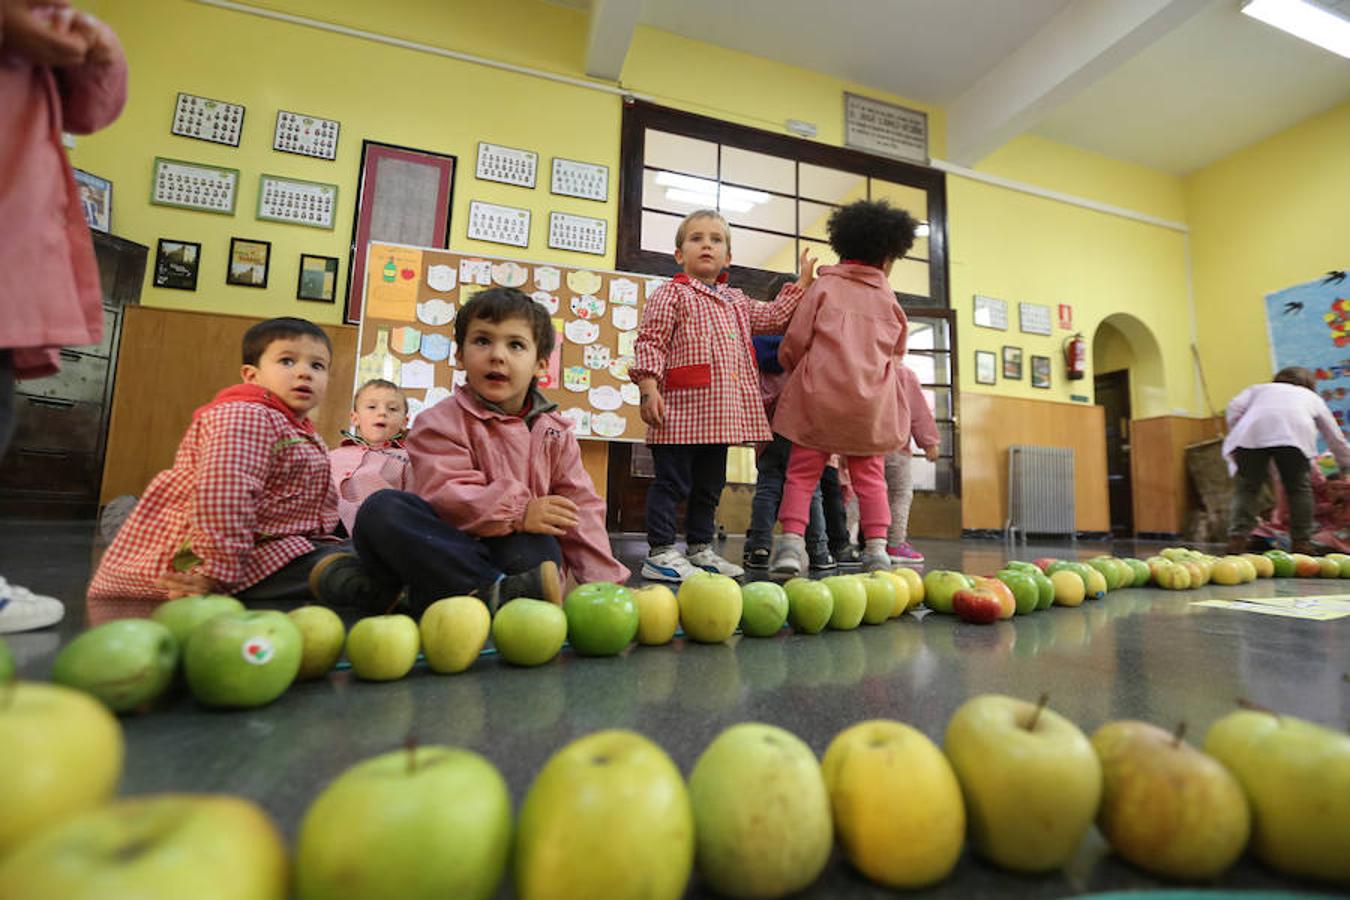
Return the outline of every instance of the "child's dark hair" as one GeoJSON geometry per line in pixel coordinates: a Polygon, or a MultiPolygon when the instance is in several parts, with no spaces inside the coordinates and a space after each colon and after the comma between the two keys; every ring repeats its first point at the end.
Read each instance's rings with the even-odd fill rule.
{"type": "Polygon", "coordinates": [[[827,227],[830,244],[841,260],[854,260],[878,266],[889,260],[902,258],[913,246],[918,223],[907,211],[890,205],[886,200],[859,201],[837,209],[830,216],[827,227]]]}
{"type": "Polygon", "coordinates": [[[353,410],[364,392],[371,389],[384,389],[394,391],[403,403],[404,413],[408,413],[408,404],[406,395],[401,387],[393,382],[382,378],[374,378],[366,381],[359,387],[353,396],[353,410]]]}
{"type": "Polygon", "coordinates": [[[1307,368],[1294,366],[1282,369],[1273,377],[1273,382],[1289,384],[1305,388],[1316,392],[1316,379],[1313,373],[1307,368]]]}
{"type": "Polygon", "coordinates": [[[333,350],[331,341],[323,329],[310,321],[294,317],[279,317],[257,323],[248,329],[242,340],[242,364],[256,366],[269,345],[274,341],[309,336],[321,341],[327,348],[331,357],[333,350]]]}
{"type": "Polygon", "coordinates": [[[536,346],[538,359],[547,359],[554,348],[556,337],[548,312],[528,295],[515,288],[497,287],[475,294],[457,313],[454,325],[455,342],[459,347],[463,347],[469,325],[476,318],[496,324],[508,319],[519,318],[526,320],[530,325],[536,346]]]}

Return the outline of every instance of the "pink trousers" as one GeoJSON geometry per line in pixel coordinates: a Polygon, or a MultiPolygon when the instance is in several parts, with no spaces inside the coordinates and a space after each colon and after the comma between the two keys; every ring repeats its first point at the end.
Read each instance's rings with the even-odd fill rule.
{"type": "MultiPolygon", "coordinates": [[[[790,455],[778,518],[785,533],[805,535],[811,497],[830,456],[827,452],[794,445],[790,455]]],[[[849,456],[841,458],[847,466],[852,486],[858,497],[861,528],[864,538],[886,538],[891,519],[883,455],[860,457],[849,456]]]]}

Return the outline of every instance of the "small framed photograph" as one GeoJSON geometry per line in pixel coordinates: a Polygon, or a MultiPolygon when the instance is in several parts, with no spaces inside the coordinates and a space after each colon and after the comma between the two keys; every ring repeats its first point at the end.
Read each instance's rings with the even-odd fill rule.
{"type": "Polygon", "coordinates": [[[229,258],[225,282],[230,285],[258,288],[266,288],[267,284],[270,260],[270,242],[235,237],[231,238],[229,258]]]}
{"type": "Polygon", "coordinates": [[[1018,347],[1004,345],[1002,349],[1002,377],[1006,380],[1021,380],[1023,376],[1023,349],[1018,347]]]}
{"type": "Polygon", "coordinates": [[[1047,389],[1051,388],[1051,357],[1032,355],[1031,360],[1031,369],[1030,382],[1032,388],[1047,389]]]}
{"type": "Polygon", "coordinates": [[[200,259],[201,244],[197,243],[162,238],[158,240],[154,271],[153,283],[155,287],[192,291],[196,291],[200,259]]]}
{"type": "Polygon", "coordinates": [[[302,254],[300,260],[297,294],[297,299],[318,302],[335,303],[336,287],[339,263],[339,258],[302,254]]]}
{"type": "Polygon", "coordinates": [[[995,384],[997,379],[997,359],[995,353],[991,351],[977,351],[975,353],[975,381],[979,384],[995,384]]]}
{"type": "Polygon", "coordinates": [[[77,186],[79,201],[87,223],[92,230],[109,233],[110,229],[112,202],[112,182],[79,169],[72,169],[74,179],[77,186]]]}

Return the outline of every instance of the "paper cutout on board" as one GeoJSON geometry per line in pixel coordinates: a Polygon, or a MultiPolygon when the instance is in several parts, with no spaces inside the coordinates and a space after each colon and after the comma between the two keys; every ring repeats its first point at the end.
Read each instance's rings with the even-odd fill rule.
{"type": "Polygon", "coordinates": [[[605,302],[598,297],[591,295],[579,295],[572,298],[569,303],[571,311],[577,318],[590,320],[602,318],[606,307],[605,302]]]}
{"type": "Polygon", "coordinates": [[[640,405],[640,388],[635,384],[629,382],[621,385],[619,389],[623,402],[629,405],[636,406],[640,405]]]}
{"type": "Polygon", "coordinates": [[[636,307],[614,306],[611,311],[611,317],[615,328],[621,331],[630,331],[636,328],[638,323],[638,315],[636,307]]]}
{"type": "Polygon", "coordinates": [[[431,332],[422,336],[420,351],[422,356],[431,361],[440,361],[449,358],[451,341],[449,337],[443,334],[431,332]]]}
{"type": "Polygon", "coordinates": [[[532,299],[546,310],[550,315],[555,314],[558,310],[560,301],[557,296],[550,294],[546,291],[540,290],[531,294],[532,299]]]}
{"type": "Polygon", "coordinates": [[[567,322],[563,330],[568,341],[580,345],[590,344],[598,338],[600,331],[599,323],[578,319],[567,322]]]}
{"type": "MultiPolygon", "coordinates": [[[[1267,322],[1275,370],[1291,366],[1307,367],[1316,379],[1315,391],[1325,402],[1343,433],[1350,427],[1350,280],[1338,269],[1312,280],[1265,295],[1267,322]]],[[[1318,436],[1318,451],[1326,450],[1326,442],[1318,436]]]]}
{"type": "Polygon", "coordinates": [[[634,360],[632,356],[621,356],[612,359],[608,369],[610,375],[621,382],[629,380],[629,370],[634,360]]]}
{"type": "Polygon", "coordinates": [[[589,392],[589,400],[592,407],[602,410],[614,410],[619,408],[623,403],[620,391],[609,384],[593,388],[589,392]]]}
{"type": "Polygon", "coordinates": [[[611,361],[611,354],[608,347],[598,343],[584,347],[583,360],[586,367],[594,370],[607,369],[611,361]]]}
{"type": "Polygon", "coordinates": [[[467,372],[462,369],[456,369],[452,374],[452,382],[451,393],[467,384],[467,372]]]}
{"type": "Polygon", "coordinates": [[[528,270],[517,263],[509,261],[492,264],[492,280],[498,284],[507,287],[519,287],[525,283],[529,276],[528,270]]]}
{"type": "Polygon", "coordinates": [[[403,248],[384,248],[370,256],[365,307],[365,316],[402,321],[412,321],[415,316],[418,272],[422,263],[422,251],[403,248]]]}
{"type": "Polygon", "coordinates": [[[566,279],[569,290],[576,294],[590,295],[597,294],[602,284],[601,276],[592,271],[583,270],[568,272],[566,279]]]}
{"type": "Polygon", "coordinates": [[[475,284],[463,284],[462,282],[459,294],[461,305],[468,302],[476,294],[488,289],[488,286],[475,284]]]}
{"type": "Polygon", "coordinates": [[[387,337],[383,344],[379,343],[379,336],[377,332],[377,343],[372,352],[359,358],[357,373],[359,382],[364,383],[372,379],[381,378],[397,384],[403,363],[389,351],[387,337]]]}
{"type": "Polygon", "coordinates": [[[570,407],[559,414],[573,423],[575,435],[586,436],[591,435],[591,421],[592,415],[590,411],[577,407],[570,407]]]}
{"type": "Polygon", "coordinates": [[[638,332],[636,331],[626,331],[618,333],[618,354],[622,357],[634,357],[638,332]]]}
{"type": "Polygon", "coordinates": [[[411,326],[403,326],[393,330],[390,336],[390,348],[396,352],[403,354],[409,354],[417,352],[420,346],[422,333],[419,329],[411,326]]]}
{"type": "Polygon", "coordinates": [[[435,386],[434,367],[431,363],[421,360],[414,360],[403,363],[399,383],[401,387],[409,389],[427,389],[435,386]]]}
{"type": "Polygon", "coordinates": [[[650,299],[658,288],[659,289],[665,282],[664,280],[649,280],[644,283],[645,298],[650,299]]]}
{"type": "Polygon", "coordinates": [[[429,287],[433,290],[443,293],[454,290],[457,282],[457,274],[453,266],[440,264],[428,267],[426,279],[429,287]]]}
{"type": "Polygon", "coordinates": [[[583,366],[568,366],[563,372],[564,387],[569,391],[584,392],[590,389],[591,379],[591,373],[583,366]]]}
{"type": "Polygon", "coordinates": [[[626,424],[624,417],[612,412],[603,412],[592,416],[591,423],[592,429],[595,434],[605,437],[619,437],[625,432],[626,424]]]}
{"type": "Polygon", "coordinates": [[[609,303],[616,305],[636,307],[638,299],[638,287],[636,282],[626,279],[615,279],[610,282],[609,289],[609,303]]]}
{"type": "Polygon", "coordinates": [[[451,396],[451,392],[448,388],[437,386],[427,390],[423,403],[425,408],[429,408],[451,396]]]}
{"type": "MultiPolygon", "coordinates": [[[[537,386],[543,389],[551,389],[559,387],[562,347],[562,340],[560,336],[555,342],[549,358],[546,370],[537,380],[537,386]]],[[[560,330],[561,320],[554,319],[553,322],[555,333],[560,330]]]]}
{"type": "Polygon", "coordinates": [[[439,299],[432,299],[416,304],[417,319],[425,324],[432,326],[440,326],[448,324],[453,320],[455,308],[453,303],[439,299]]]}
{"type": "Polygon", "coordinates": [[[457,343],[452,339],[450,343],[448,361],[451,366],[455,365],[455,363],[458,357],[458,352],[457,343]]]}
{"type": "Polygon", "coordinates": [[[426,405],[423,401],[409,396],[407,400],[408,413],[407,420],[407,426],[411,427],[418,414],[422,412],[426,405]]]}
{"type": "Polygon", "coordinates": [[[535,286],[541,291],[550,292],[558,290],[561,284],[561,272],[556,268],[545,266],[535,268],[533,278],[535,286]]]}
{"type": "Polygon", "coordinates": [[[492,265],[490,261],[474,258],[474,259],[461,259],[459,276],[462,284],[467,285],[474,284],[482,286],[490,285],[492,280],[492,265]]]}

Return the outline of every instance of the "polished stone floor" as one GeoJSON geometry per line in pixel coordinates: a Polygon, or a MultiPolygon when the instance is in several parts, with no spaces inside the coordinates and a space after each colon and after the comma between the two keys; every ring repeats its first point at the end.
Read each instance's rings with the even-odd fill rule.
{"type": "MultiPolygon", "coordinates": [[[[513,669],[487,654],[464,675],[435,676],[419,666],[406,680],[387,684],[358,683],[346,672],[295,687],[270,707],[246,712],[205,712],[183,697],[150,714],[123,719],[129,749],[123,793],[176,790],[233,792],[258,800],[291,838],[306,807],[323,785],[359,759],[397,747],[411,734],[421,742],[459,744],[484,754],[502,770],[518,802],[546,758],[569,740],[598,728],[636,729],[662,745],[686,774],[705,745],[722,729],[738,721],[759,720],[788,728],[821,754],[834,734],[863,718],[888,717],[911,723],[939,743],[948,717],[963,701],[979,693],[1000,692],[1031,699],[1048,690],[1052,706],[1088,732],[1110,720],[1136,717],[1169,727],[1184,719],[1196,739],[1241,698],[1342,729],[1350,718],[1350,618],[1324,623],[1194,606],[1200,598],[1339,593],[1337,581],[1287,580],[1183,592],[1121,590],[1076,609],[1060,608],[987,626],[962,625],[949,616],[909,616],[878,626],[812,636],[740,639],[719,647],[685,644],[633,649],[617,659],[579,659],[568,653],[540,669],[513,669]]],[[[80,598],[92,553],[92,523],[0,522],[0,571],[6,578],[66,599],[71,613],[59,629],[8,637],[25,677],[45,678],[58,645],[81,627],[80,598]]],[[[1037,879],[1008,875],[966,854],[951,878],[923,895],[956,898],[1007,896],[1049,897],[1159,887],[1158,881],[1113,858],[1094,832],[1066,871],[1037,879]]],[[[1005,559],[1043,556],[1150,555],[1159,545],[1126,542],[1020,546],[970,541],[918,541],[931,566],[987,573],[1005,559]]],[[[806,897],[886,896],[836,858],[806,897]]],[[[1220,882],[1221,888],[1318,890],[1318,886],[1292,882],[1244,859],[1220,882]]],[[[642,552],[635,540],[615,541],[628,561],[642,552]]],[[[739,557],[739,539],[731,539],[725,555],[739,557]]]]}

